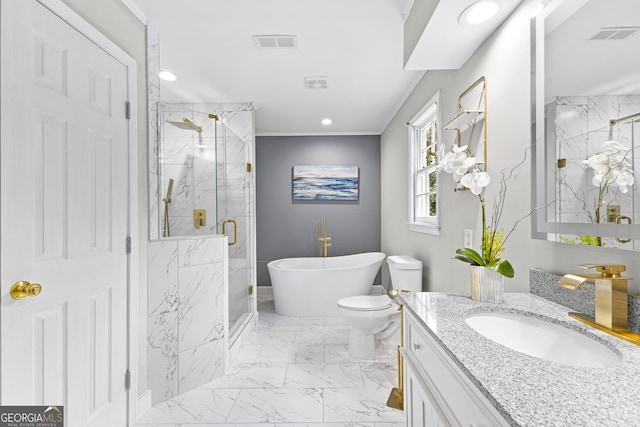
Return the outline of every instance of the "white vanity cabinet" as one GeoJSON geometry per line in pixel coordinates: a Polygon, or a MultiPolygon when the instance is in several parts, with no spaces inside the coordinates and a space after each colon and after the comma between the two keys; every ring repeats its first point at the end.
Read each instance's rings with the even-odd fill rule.
{"type": "Polygon", "coordinates": [[[485,427],[510,426],[507,422],[452,360],[436,341],[412,314],[405,310],[404,347],[403,351],[405,370],[405,383],[404,407],[407,426],[421,427],[425,426],[450,427],[485,427]]]}

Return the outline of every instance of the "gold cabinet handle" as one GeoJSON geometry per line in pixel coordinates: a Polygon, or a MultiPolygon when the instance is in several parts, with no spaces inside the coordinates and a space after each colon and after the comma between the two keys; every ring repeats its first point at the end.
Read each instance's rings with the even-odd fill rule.
{"type": "Polygon", "coordinates": [[[13,299],[19,300],[23,299],[27,297],[35,297],[41,293],[42,287],[40,284],[34,283],[32,284],[27,281],[19,281],[14,283],[10,290],[10,294],[13,299]]]}
{"type": "Polygon", "coordinates": [[[237,242],[237,222],[234,220],[229,220],[231,219],[224,221],[222,224],[222,234],[226,234],[226,223],[232,223],[234,226],[233,237],[233,241],[228,243],[229,246],[234,246],[237,242]]]}

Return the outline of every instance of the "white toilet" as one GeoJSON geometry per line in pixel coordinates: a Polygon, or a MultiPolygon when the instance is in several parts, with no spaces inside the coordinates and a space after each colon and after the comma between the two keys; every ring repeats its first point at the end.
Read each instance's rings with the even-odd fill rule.
{"type": "MultiPolygon", "coordinates": [[[[338,312],[344,317],[351,328],[349,346],[349,354],[355,358],[371,360],[375,358],[376,339],[384,339],[394,334],[400,326],[400,318],[397,306],[387,294],[374,296],[367,295],[343,298],[338,301],[338,312]]],[[[418,259],[403,255],[387,257],[391,279],[391,288],[397,290],[406,290],[416,292],[422,291],[422,263],[418,259]]]]}

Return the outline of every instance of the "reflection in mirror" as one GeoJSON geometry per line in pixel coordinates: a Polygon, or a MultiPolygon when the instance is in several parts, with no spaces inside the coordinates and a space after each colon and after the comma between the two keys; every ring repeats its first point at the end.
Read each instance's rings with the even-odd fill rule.
{"type": "Polygon", "coordinates": [[[537,215],[536,224],[538,235],[549,240],[578,244],[640,250],[640,53],[640,0],[555,0],[550,2],[536,19],[535,36],[535,63],[536,206],[549,206],[537,215]]]}

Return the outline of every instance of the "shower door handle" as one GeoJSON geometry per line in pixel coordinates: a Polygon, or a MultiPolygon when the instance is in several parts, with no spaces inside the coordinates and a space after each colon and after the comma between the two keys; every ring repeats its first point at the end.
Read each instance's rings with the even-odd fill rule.
{"type": "Polygon", "coordinates": [[[235,245],[237,242],[237,222],[234,220],[229,220],[231,219],[224,221],[222,224],[222,234],[226,234],[226,223],[232,223],[234,227],[233,234],[233,241],[229,242],[228,245],[231,246],[235,245]]]}

